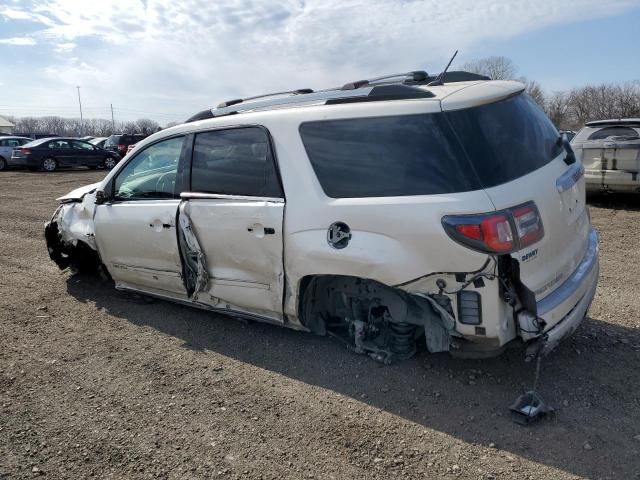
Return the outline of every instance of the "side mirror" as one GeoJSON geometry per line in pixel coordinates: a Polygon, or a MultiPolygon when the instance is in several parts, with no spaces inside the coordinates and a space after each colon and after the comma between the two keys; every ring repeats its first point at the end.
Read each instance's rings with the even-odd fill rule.
{"type": "Polygon", "coordinates": [[[107,198],[106,194],[102,190],[98,190],[95,195],[95,199],[94,203],[97,205],[103,204],[106,202],[107,198]]]}

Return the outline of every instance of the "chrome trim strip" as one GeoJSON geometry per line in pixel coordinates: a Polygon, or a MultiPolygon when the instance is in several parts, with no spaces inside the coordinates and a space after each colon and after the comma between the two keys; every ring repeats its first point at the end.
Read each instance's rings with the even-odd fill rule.
{"type": "Polygon", "coordinates": [[[246,196],[239,195],[217,194],[194,192],[182,192],[179,196],[183,199],[217,199],[226,200],[249,201],[279,203],[285,203],[283,198],[266,197],[246,196]]]}
{"type": "Polygon", "coordinates": [[[557,307],[569,298],[583,283],[586,277],[590,274],[597,262],[599,247],[598,235],[594,228],[590,229],[587,250],[580,263],[571,275],[557,288],[553,292],[537,303],[538,315],[542,316],[557,307]]]}
{"type": "Polygon", "coordinates": [[[578,161],[575,163],[556,180],[556,185],[559,192],[562,193],[572,188],[584,175],[585,170],[583,164],[578,161]]]}

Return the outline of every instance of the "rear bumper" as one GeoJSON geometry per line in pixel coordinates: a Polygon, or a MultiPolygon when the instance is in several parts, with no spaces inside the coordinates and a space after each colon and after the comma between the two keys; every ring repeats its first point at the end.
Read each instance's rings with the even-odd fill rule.
{"type": "MultiPolygon", "coordinates": [[[[544,331],[547,338],[543,351],[545,355],[555,348],[561,340],[574,332],[582,321],[586,314],[593,300],[597,286],[599,270],[599,245],[597,232],[592,228],[589,234],[589,240],[587,250],[581,262],[572,274],[553,292],[537,303],[539,317],[544,319],[549,328],[544,331]]],[[[529,315],[524,312],[519,315],[529,315]]]]}
{"type": "Polygon", "coordinates": [[[10,167],[26,167],[27,165],[27,158],[25,157],[10,157],[12,158],[8,159],[7,164],[10,167]]]}
{"type": "Polygon", "coordinates": [[[640,192],[640,174],[636,173],[632,173],[620,170],[605,170],[585,169],[585,175],[586,189],[590,192],[612,191],[629,192],[640,192]]]}

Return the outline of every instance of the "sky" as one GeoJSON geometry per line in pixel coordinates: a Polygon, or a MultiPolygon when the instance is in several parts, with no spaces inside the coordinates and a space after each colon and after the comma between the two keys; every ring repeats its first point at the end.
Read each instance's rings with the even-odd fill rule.
{"type": "Polygon", "coordinates": [[[637,35],[640,19],[640,0],[287,0],[0,0],[0,115],[45,115],[78,116],[78,85],[85,117],[111,118],[110,104],[118,121],[148,117],[162,124],[183,120],[202,109],[212,107],[224,100],[274,91],[303,88],[327,88],[358,79],[411,70],[440,71],[457,48],[460,52],[452,69],[468,60],[496,55],[510,57],[523,76],[537,80],[548,93],[588,84],[640,80],[640,56],[637,35]]]}

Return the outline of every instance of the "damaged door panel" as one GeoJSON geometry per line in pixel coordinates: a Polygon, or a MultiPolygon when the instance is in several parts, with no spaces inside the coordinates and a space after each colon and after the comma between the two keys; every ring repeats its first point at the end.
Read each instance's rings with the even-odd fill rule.
{"type": "Polygon", "coordinates": [[[178,240],[182,262],[182,267],[183,279],[187,294],[190,299],[197,301],[199,294],[207,289],[209,279],[206,259],[202,249],[193,229],[190,218],[185,211],[186,202],[182,201],[178,209],[177,219],[178,231],[178,240]]]}
{"type": "Polygon", "coordinates": [[[198,302],[216,306],[262,315],[282,323],[282,298],[284,285],[282,224],[284,212],[284,200],[276,199],[197,193],[184,193],[179,216],[181,247],[185,264],[185,281],[189,294],[197,295],[198,302]]]}

